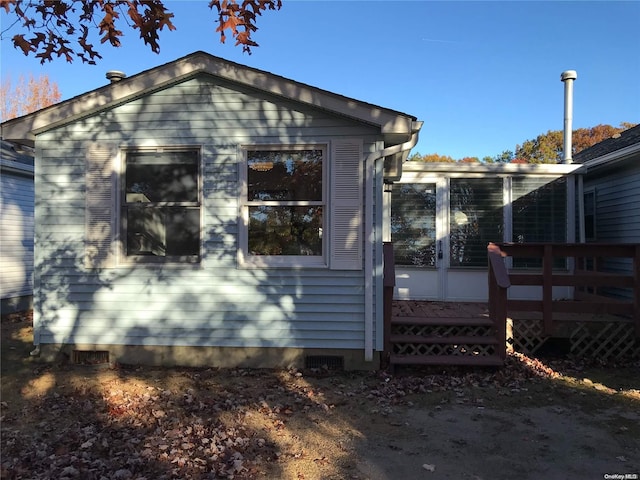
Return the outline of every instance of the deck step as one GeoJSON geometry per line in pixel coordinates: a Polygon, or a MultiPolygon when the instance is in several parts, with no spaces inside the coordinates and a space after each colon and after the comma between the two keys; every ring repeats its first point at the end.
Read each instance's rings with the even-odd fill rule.
{"type": "Polygon", "coordinates": [[[410,365],[433,366],[504,366],[504,360],[496,355],[489,355],[485,356],[481,355],[391,355],[389,359],[391,365],[410,365]]]}
{"type": "Polygon", "coordinates": [[[493,326],[493,321],[487,317],[433,317],[411,316],[392,316],[391,321],[391,325],[407,325],[428,326],[432,325],[441,326],[493,326]]]}
{"type": "Polygon", "coordinates": [[[403,343],[408,344],[444,344],[467,345],[481,344],[484,345],[496,345],[500,342],[494,337],[490,336],[428,336],[406,335],[391,335],[390,340],[392,344],[399,344],[403,343]]]}

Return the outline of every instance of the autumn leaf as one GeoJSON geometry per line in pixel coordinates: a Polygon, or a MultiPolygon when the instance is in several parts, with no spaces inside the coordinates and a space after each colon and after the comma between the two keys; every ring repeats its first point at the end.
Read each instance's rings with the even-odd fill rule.
{"type": "MultiPolygon", "coordinates": [[[[34,35],[33,40],[26,40],[24,32],[13,36],[13,45],[27,56],[32,54],[43,63],[62,56],[69,62],[77,58],[86,63],[95,64],[95,60],[102,57],[92,44],[88,42],[88,31],[97,32],[101,44],[109,44],[114,47],[121,47],[125,28],[138,30],[140,39],[156,54],[161,50],[159,33],[165,29],[171,31],[176,29],[173,23],[174,14],[168,10],[162,0],[64,0],[37,2],[26,0],[0,0],[0,6],[9,15],[15,16],[19,20],[12,25],[19,24],[34,35]],[[82,33],[76,39],[70,39],[79,29],[82,33]]],[[[217,28],[222,44],[226,39],[226,31],[236,40],[236,45],[242,45],[245,52],[258,45],[250,35],[257,31],[256,18],[266,10],[275,10],[281,8],[281,0],[246,0],[239,2],[232,0],[213,0],[208,5],[211,10],[217,10],[217,28]]]]}

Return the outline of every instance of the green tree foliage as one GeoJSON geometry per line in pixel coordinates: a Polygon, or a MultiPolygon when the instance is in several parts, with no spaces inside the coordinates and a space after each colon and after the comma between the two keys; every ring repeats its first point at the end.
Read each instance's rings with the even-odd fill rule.
{"type": "Polygon", "coordinates": [[[409,157],[408,161],[413,161],[427,163],[455,163],[456,161],[452,157],[444,155],[440,155],[436,153],[424,155],[422,155],[419,153],[415,153],[409,157]]]}
{"type": "MultiPolygon", "coordinates": [[[[119,48],[125,29],[138,30],[140,38],[156,53],[160,51],[159,32],[164,29],[175,30],[172,20],[174,16],[166,7],[162,0],[52,0],[42,1],[20,0],[0,0],[0,7],[14,21],[7,21],[8,27],[2,30],[0,39],[19,24],[26,33],[16,33],[12,38],[13,45],[27,55],[34,55],[43,63],[62,56],[71,63],[75,58],[92,65],[102,57],[92,43],[91,37],[98,34],[100,43],[108,43],[119,48]],[[77,43],[73,45],[70,39],[74,39],[77,43]]],[[[247,53],[251,53],[251,48],[259,45],[250,37],[257,29],[256,20],[264,11],[281,9],[282,0],[209,0],[208,8],[216,11],[216,30],[220,35],[220,41],[225,43],[227,31],[247,53]]]]}
{"type": "Polygon", "coordinates": [[[494,157],[494,162],[497,163],[510,163],[514,158],[514,153],[510,150],[504,150],[502,153],[494,157]]]}

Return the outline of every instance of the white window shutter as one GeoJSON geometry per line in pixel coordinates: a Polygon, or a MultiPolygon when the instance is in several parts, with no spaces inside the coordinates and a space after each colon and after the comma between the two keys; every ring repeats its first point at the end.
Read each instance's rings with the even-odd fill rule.
{"type": "Polygon", "coordinates": [[[116,174],[114,166],[117,155],[117,149],[114,145],[104,144],[93,144],[88,147],[86,154],[85,174],[86,184],[86,200],[85,257],[85,267],[90,269],[115,267],[116,262],[115,250],[116,224],[116,174]]]}
{"type": "Polygon", "coordinates": [[[362,211],[363,179],[363,142],[359,139],[341,139],[332,142],[330,173],[330,245],[330,268],[340,270],[362,270],[362,243],[363,215],[362,211]]]}

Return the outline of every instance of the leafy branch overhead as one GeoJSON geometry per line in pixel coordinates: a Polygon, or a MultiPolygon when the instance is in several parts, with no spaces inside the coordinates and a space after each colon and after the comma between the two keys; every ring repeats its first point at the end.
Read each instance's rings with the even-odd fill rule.
{"type": "MultiPolygon", "coordinates": [[[[99,39],[101,44],[108,43],[115,47],[121,46],[121,40],[126,29],[138,30],[140,38],[156,53],[160,52],[159,33],[164,29],[175,30],[174,15],[167,9],[162,0],[47,0],[36,2],[28,0],[0,0],[0,6],[14,21],[5,23],[9,26],[0,32],[3,37],[19,24],[26,32],[13,34],[12,39],[14,47],[21,50],[25,55],[34,55],[43,63],[63,56],[69,63],[79,59],[86,63],[93,64],[102,57],[92,42],[99,39]]],[[[258,46],[251,34],[257,31],[256,20],[265,10],[277,10],[281,8],[282,0],[210,0],[209,9],[217,11],[216,30],[220,35],[220,41],[225,43],[227,31],[236,39],[236,45],[242,45],[243,51],[250,54],[252,47],[258,46]]]]}

